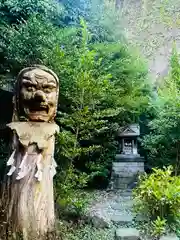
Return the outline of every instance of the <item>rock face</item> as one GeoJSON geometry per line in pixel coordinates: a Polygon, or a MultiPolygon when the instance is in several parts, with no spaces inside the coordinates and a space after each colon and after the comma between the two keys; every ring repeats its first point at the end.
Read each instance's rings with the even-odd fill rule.
{"type": "Polygon", "coordinates": [[[120,228],[122,229],[117,229],[116,231],[115,240],[140,240],[140,236],[139,231],[134,228],[120,228]]]}
{"type": "Polygon", "coordinates": [[[180,9],[180,0],[167,0],[169,1],[153,0],[144,1],[138,0],[125,0],[123,6],[121,24],[125,30],[124,31],[126,36],[133,46],[138,48],[138,49],[146,58],[148,62],[149,67],[149,71],[152,77],[152,82],[158,79],[167,75],[169,67],[169,62],[172,51],[173,41],[176,41],[177,49],[179,49],[180,43],[180,32],[179,25],[178,16],[180,9]]]}

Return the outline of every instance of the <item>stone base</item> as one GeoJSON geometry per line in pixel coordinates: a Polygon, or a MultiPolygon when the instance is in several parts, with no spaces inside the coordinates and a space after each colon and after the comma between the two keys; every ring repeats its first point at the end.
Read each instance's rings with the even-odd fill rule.
{"type": "Polygon", "coordinates": [[[143,173],[144,171],[144,162],[139,162],[135,161],[131,162],[128,162],[124,161],[126,162],[113,162],[113,166],[112,169],[114,174],[124,177],[130,177],[139,172],[139,173],[143,173]]]}
{"type": "Polygon", "coordinates": [[[121,190],[127,189],[131,189],[135,187],[136,185],[138,175],[144,173],[144,163],[143,158],[138,155],[137,156],[135,155],[122,155],[120,154],[116,156],[116,162],[113,162],[112,168],[112,172],[111,187],[113,189],[123,189],[121,190]],[[117,160],[118,157],[118,162],[117,160]]]}
{"type": "Polygon", "coordinates": [[[121,229],[117,229],[116,232],[115,236],[115,240],[140,240],[140,236],[139,231],[134,228],[119,228],[121,229]]]}
{"type": "Polygon", "coordinates": [[[124,155],[126,154],[116,154],[115,158],[115,162],[144,162],[144,158],[139,155],[140,154],[133,155],[135,154],[124,155]]]}

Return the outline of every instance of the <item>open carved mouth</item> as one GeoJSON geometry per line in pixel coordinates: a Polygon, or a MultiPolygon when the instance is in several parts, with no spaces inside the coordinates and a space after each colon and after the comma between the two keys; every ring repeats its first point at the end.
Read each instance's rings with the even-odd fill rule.
{"type": "Polygon", "coordinates": [[[42,104],[36,105],[38,104],[34,105],[34,104],[26,108],[26,111],[31,114],[36,114],[34,115],[38,114],[43,115],[47,115],[49,112],[49,106],[46,104],[42,104]]]}

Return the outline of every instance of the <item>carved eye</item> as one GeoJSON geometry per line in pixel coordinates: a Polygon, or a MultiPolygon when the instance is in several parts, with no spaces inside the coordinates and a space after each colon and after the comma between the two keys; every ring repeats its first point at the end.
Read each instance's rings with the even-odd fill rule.
{"type": "Polygon", "coordinates": [[[43,89],[45,93],[50,93],[52,90],[51,89],[46,87],[46,88],[43,89]]]}

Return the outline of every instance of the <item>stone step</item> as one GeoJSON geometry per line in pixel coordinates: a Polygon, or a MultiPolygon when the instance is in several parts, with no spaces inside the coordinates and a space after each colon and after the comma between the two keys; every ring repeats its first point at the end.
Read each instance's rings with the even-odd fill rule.
{"type": "Polygon", "coordinates": [[[120,195],[123,197],[132,197],[132,189],[128,189],[124,191],[122,191],[120,195]]]}
{"type": "Polygon", "coordinates": [[[172,234],[166,236],[164,236],[159,239],[161,240],[179,240],[179,239],[176,235],[172,234]]]}
{"type": "Polygon", "coordinates": [[[119,211],[124,210],[128,209],[126,210],[131,210],[133,206],[133,201],[129,199],[125,199],[127,200],[120,200],[116,202],[110,204],[111,208],[115,210],[121,210],[119,211]]]}
{"type": "MultiPolygon", "coordinates": [[[[125,227],[127,228],[118,228],[115,233],[115,240],[142,240],[146,239],[147,240],[147,238],[145,237],[140,236],[140,235],[139,231],[135,228],[131,228],[125,227]]],[[[179,238],[174,234],[168,234],[170,235],[163,236],[159,239],[162,240],[179,240],[179,238]]],[[[148,238],[149,240],[153,240],[153,238],[148,238]]]]}
{"type": "Polygon", "coordinates": [[[120,228],[116,230],[115,236],[115,240],[140,240],[140,235],[138,230],[134,228],[120,228]]]}
{"type": "Polygon", "coordinates": [[[128,226],[132,225],[133,220],[133,216],[130,214],[125,213],[123,214],[119,214],[111,216],[111,220],[113,223],[113,224],[121,226],[128,226]]]}

